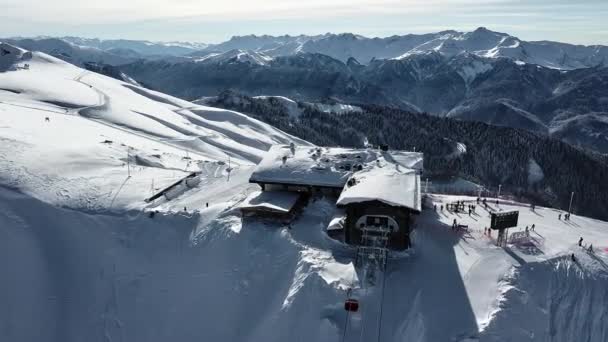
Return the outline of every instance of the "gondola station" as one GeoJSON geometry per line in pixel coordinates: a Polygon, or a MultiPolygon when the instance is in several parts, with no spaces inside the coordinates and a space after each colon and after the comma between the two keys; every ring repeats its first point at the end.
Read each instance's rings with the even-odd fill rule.
{"type": "Polygon", "coordinates": [[[274,204],[275,200],[281,204],[282,211],[289,213],[297,209],[297,203],[306,203],[300,199],[290,201],[294,206],[285,207],[285,192],[296,194],[300,198],[306,199],[312,196],[322,196],[336,200],[336,214],[329,224],[328,231],[332,236],[338,232],[342,234],[345,242],[350,244],[401,250],[411,247],[409,238],[412,216],[421,212],[421,203],[420,174],[423,168],[423,153],[402,151],[389,151],[386,147],[378,149],[372,148],[355,149],[322,147],[296,146],[291,145],[273,145],[251,175],[250,182],[259,184],[262,191],[253,196],[264,196],[264,200],[248,199],[261,205],[246,207],[248,214],[270,215],[280,204],[274,204]]]}

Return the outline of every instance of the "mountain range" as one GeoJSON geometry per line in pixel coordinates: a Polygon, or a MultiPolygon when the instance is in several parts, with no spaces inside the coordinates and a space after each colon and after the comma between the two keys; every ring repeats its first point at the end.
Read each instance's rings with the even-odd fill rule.
{"type": "Polygon", "coordinates": [[[573,144],[608,154],[608,46],[582,46],[548,41],[528,42],[504,33],[491,31],[483,27],[471,32],[444,31],[435,33],[372,38],[351,34],[328,34],[313,36],[237,36],[220,44],[155,43],[139,41],[68,38],[43,38],[9,41],[26,49],[46,52],[77,65],[89,64],[88,68],[126,81],[133,82],[189,100],[216,95],[228,89],[250,96],[274,95],[286,97],[294,101],[340,103],[353,105],[370,104],[394,107],[409,111],[525,129],[558,138],[573,144]]]}

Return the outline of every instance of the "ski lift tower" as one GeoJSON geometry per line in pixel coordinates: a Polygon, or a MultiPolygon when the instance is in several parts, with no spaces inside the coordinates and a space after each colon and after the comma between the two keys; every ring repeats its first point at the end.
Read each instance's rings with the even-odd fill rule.
{"type": "Polygon", "coordinates": [[[383,271],[385,270],[388,254],[388,246],[391,230],[388,226],[367,226],[367,225],[361,228],[362,232],[360,245],[357,249],[357,264],[367,263],[369,265],[375,268],[383,271]]]}

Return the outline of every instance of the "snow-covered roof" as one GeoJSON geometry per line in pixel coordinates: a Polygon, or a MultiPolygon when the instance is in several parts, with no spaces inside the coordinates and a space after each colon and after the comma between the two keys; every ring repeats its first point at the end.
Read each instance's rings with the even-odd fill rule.
{"type": "Polygon", "coordinates": [[[342,230],[344,227],[346,212],[343,208],[336,208],[336,209],[326,229],[328,231],[342,230]]]}
{"type": "Polygon", "coordinates": [[[341,194],[337,202],[339,206],[355,203],[372,201],[376,200],[393,206],[406,207],[421,212],[420,175],[413,169],[405,168],[398,164],[381,162],[378,166],[362,170],[352,175],[354,185],[347,184],[341,194]]]}
{"type": "Polygon", "coordinates": [[[423,154],[417,152],[395,151],[384,152],[376,149],[362,149],[296,146],[292,149],[289,145],[273,145],[251,175],[250,181],[257,183],[272,183],[302,185],[319,186],[342,188],[359,165],[364,169],[375,166],[378,160],[383,160],[396,166],[421,171],[422,167],[423,154]]]}
{"type": "Polygon", "coordinates": [[[293,207],[296,203],[300,195],[300,194],[293,192],[271,191],[257,191],[250,194],[239,206],[240,209],[262,209],[286,213],[290,212],[293,207]]]}

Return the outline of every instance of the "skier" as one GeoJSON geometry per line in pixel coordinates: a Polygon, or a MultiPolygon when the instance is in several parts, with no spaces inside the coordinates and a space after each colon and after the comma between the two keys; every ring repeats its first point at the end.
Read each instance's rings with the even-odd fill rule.
{"type": "Polygon", "coordinates": [[[434,206],[434,211],[436,211],[437,207],[435,203],[434,206]]]}
{"type": "Polygon", "coordinates": [[[45,122],[50,122],[50,118],[48,116],[46,117],[45,118],[45,122]]]}
{"type": "Polygon", "coordinates": [[[531,229],[531,231],[535,231],[535,224],[532,224],[531,229]]]}
{"type": "Polygon", "coordinates": [[[529,229],[527,225],[525,228],[525,232],[526,236],[529,236],[529,229]]]}
{"type": "Polygon", "coordinates": [[[440,206],[441,211],[443,211],[443,205],[440,206]]]}
{"type": "Polygon", "coordinates": [[[561,220],[561,212],[558,216],[558,220],[561,220]]]}
{"type": "Polygon", "coordinates": [[[578,244],[580,246],[582,246],[583,238],[584,237],[580,237],[578,244]]]}
{"type": "Polygon", "coordinates": [[[484,233],[482,234],[486,235],[487,233],[487,227],[484,227],[484,233]]]}
{"type": "Polygon", "coordinates": [[[184,208],[184,212],[187,212],[187,207],[185,206],[184,208]]]}
{"type": "Polygon", "coordinates": [[[593,253],[593,246],[594,245],[590,244],[588,250],[589,252],[593,253]]]}
{"type": "Polygon", "coordinates": [[[574,262],[576,262],[576,259],[574,254],[571,254],[571,260],[574,262]]]}
{"type": "Polygon", "coordinates": [[[455,218],[453,221],[452,230],[456,230],[457,226],[457,221],[455,218]]]}
{"type": "Polygon", "coordinates": [[[209,207],[209,203],[207,201],[206,203],[206,207],[208,208],[209,207]]]}
{"type": "Polygon", "coordinates": [[[471,216],[472,210],[471,206],[470,208],[469,206],[469,216],[471,216]]]}

